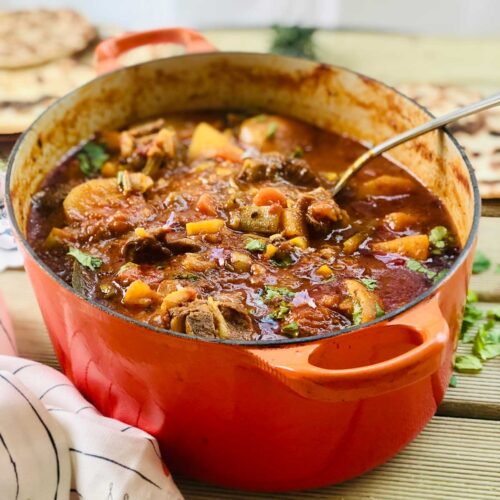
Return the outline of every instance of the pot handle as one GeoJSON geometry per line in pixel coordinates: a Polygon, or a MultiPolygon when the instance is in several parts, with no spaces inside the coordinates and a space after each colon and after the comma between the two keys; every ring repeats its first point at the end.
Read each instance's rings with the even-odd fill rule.
{"type": "Polygon", "coordinates": [[[165,28],[132,33],[128,33],[109,38],[99,43],[95,50],[95,66],[98,74],[105,73],[122,67],[117,60],[121,55],[133,49],[144,45],[164,43],[171,43],[181,45],[185,47],[187,53],[213,52],[217,50],[206,38],[199,33],[191,29],[178,27],[179,28],[165,28]]]}
{"type": "MultiPolygon", "coordinates": [[[[296,392],[309,399],[328,401],[351,401],[376,396],[399,389],[419,381],[433,374],[440,368],[446,346],[450,336],[449,326],[440,309],[438,293],[429,300],[415,307],[411,311],[388,322],[352,332],[346,335],[294,347],[253,349],[250,352],[260,368],[274,375],[296,392]],[[403,353],[374,364],[367,363],[351,368],[327,368],[315,365],[311,361],[322,359],[321,364],[325,364],[325,360],[342,357],[342,343],[348,341],[350,335],[361,335],[364,349],[370,341],[370,336],[388,334],[388,328],[397,334],[403,330],[419,341],[403,353]]],[[[352,348],[356,350],[356,342],[352,342],[352,348]]],[[[350,345],[344,344],[344,348],[351,349],[350,345]]],[[[372,351],[377,352],[377,347],[372,346],[372,351]]]]}

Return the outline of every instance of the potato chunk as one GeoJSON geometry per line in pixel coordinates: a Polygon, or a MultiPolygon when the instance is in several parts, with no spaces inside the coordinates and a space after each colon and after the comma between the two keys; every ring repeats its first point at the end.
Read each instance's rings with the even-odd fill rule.
{"type": "Polygon", "coordinates": [[[418,222],[418,217],[414,214],[403,212],[394,212],[387,214],[384,218],[384,224],[394,231],[401,231],[405,229],[418,222]]]}
{"type": "Polygon", "coordinates": [[[159,301],[160,297],[157,293],[150,288],[149,285],[141,280],[135,280],[128,286],[124,296],[123,301],[124,305],[128,306],[145,307],[149,306],[151,303],[159,301]]]}
{"type": "Polygon", "coordinates": [[[388,253],[395,253],[418,260],[426,260],[429,255],[429,239],[427,235],[413,235],[387,241],[374,243],[372,245],[372,250],[388,253]]]}
{"type": "Polygon", "coordinates": [[[196,159],[204,159],[216,157],[222,157],[229,160],[239,161],[243,152],[239,147],[234,144],[229,136],[219,131],[207,123],[201,122],[196,128],[193,134],[191,142],[188,151],[188,158],[191,162],[196,159]]]}
{"type": "Polygon", "coordinates": [[[406,178],[388,175],[383,175],[362,183],[358,188],[358,194],[360,197],[377,196],[391,196],[410,193],[415,190],[416,184],[413,180],[406,178]]]}

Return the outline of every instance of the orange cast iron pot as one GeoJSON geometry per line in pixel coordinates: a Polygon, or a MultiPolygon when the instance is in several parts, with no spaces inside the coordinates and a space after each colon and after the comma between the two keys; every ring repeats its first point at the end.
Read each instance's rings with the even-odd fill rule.
{"type": "Polygon", "coordinates": [[[97,131],[176,111],[202,109],[258,109],[291,116],[367,143],[376,143],[429,119],[428,112],[386,85],[342,68],[277,55],[216,52],[201,36],[189,30],[175,29],[128,35],[105,42],[96,51],[100,69],[113,70],[119,54],[140,44],[168,41],[184,44],[191,50],[211,53],[181,55],[108,72],[57,101],[21,136],[10,159],[8,178],[8,209],[47,328],[64,371],[101,412],[147,431],[158,439],[165,461],[174,473],[230,487],[270,491],[310,488],[340,482],[358,475],[386,461],[417,436],[435,412],[448,385],[471,266],[479,214],[479,197],[473,170],[453,138],[446,132],[434,132],[393,149],[392,158],[405,166],[444,203],[450,213],[463,250],[445,279],[409,304],[374,322],[311,338],[260,343],[201,339],[155,328],[126,317],[80,296],[43,264],[26,241],[26,225],[31,197],[44,177],[66,152],[97,131]]]}

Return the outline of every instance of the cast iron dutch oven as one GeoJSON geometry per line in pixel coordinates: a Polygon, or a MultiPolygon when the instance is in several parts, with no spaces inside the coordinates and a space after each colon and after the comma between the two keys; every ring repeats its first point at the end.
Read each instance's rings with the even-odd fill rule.
{"type": "Polygon", "coordinates": [[[404,307],[370,323],[319,337],[261,343],[207,340],[160,329],[138,322],[81,297],[43,264],[26,241],[26,225],[31,197],[47,173],[56,166],[62,155],[98,130],[118,127],[160,114],[197,109],[258,109],[291,116],[367,143],[376,143],[429,119],[428,112],[386,85],[345,69],[277,55],[217,52],[200,34],[184,29],[168,29],[127,35],[103,42],[96,51],[99,68],[106,73],[57,101],[21,136],[9,161],[7,206],[47,328],[63,370],[102,413],[145,430],[158,438],[166,464],[176,473],[225,486],[255,490],[278,491],[316,487],[350,479],[386,461],[417,436],[435,412],[448,385],[470,273],[478,222],[480,200],[473,172],[457,142],[447,132],[434,132],[393,149],[392,157],[405,166],[444,203],[452,217],[463,250],[445,279],[404,307]],[[185,45],[188,54],[117,69],[117,58],[123,52],[139,45],[168,41],[185,45]]]}

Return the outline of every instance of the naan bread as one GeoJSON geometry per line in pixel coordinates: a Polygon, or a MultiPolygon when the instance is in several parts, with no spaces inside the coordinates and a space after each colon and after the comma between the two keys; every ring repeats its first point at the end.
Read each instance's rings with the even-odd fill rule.
{"type": "MultiPolygon", "coordinates": [[[[470,116],[448,126],[450,130],[464,148],[475,170],[482,198],[500,198],[500,108],[492,108],[481,113],[470,116]]],[[[461,87],[444,85],[420,84],[402,84],[397,87],[401,92],[416,100],[420,104],[427,108],[436,116],[442,115],[459,107],[469,104],[482,98],[482,94],[473,90],[461,87]]]]}
{"type": "Polygon", "coordinates": [[[96,36],[96,30],[86,19],[74,11],[65,9],[55,10],[35,10],[0,12],[0,68],[18,68],[37,65],[61,58],[67,57],[85,49],[96,36]]]}

